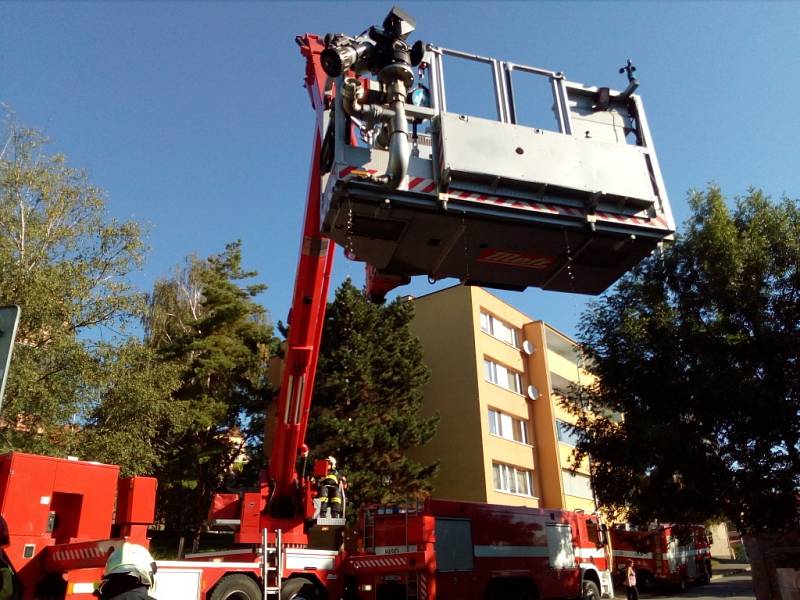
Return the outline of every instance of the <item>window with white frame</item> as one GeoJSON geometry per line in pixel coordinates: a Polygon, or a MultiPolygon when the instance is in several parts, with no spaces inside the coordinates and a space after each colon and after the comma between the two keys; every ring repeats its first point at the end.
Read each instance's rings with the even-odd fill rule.
{"type": "Polygon", "coordinates": [[[528,496],[533,496],[533,490],[531,472],[528,470],[506,464],[493,462],[493,475],[494,489],[498,491],[528,496]]]}
{"type": "Polygon", "coordinates": [[[575,428],[573,425],[567,422],[556,419],[558,440],[563,443],[572,446],[577,446],[579,438],[580,429],[575,428]]]}
{"type": "Polygon", "coordinates": [[[521,374],[488,358],[484,358],[485,374],[486,380],[490,382],[517,393],[521,393],[522,387],[522,383],[521,374]]]}
{"type": "Polygon", "coordinates": [[[520,348],[520,333],[518,329],[482,310],[480,314],[481,324],[481,330],[506,343],[516,348],[520,348]]]}
{"type": "Polygon", "coordinates": [[[528,444],[528,421],[514,417],[506,413],[491,408],[488,409],[489,427],[490,433],[504,438],[525,444],[528,444]]]}
{"type": "Polygon", "coordinates": [[[573,472],[568,469],[562,469],[564,491],[566,494],[587,499],[593,499],[590,477],[584,474],[573,472]]]}

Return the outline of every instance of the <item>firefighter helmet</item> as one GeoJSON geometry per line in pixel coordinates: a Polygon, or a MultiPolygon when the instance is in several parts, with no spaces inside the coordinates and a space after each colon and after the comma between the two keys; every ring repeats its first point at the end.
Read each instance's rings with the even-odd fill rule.
{"type": "Polygon", "coordinates": [[[148,587],[153,586],[156,569],[155,561],[147,549],[141,545],[125,542],[110,555],[106,563],[103,580],[115,575],[129,575],[135,578],[142,584],[148,587]]]}
{"type": "Polygon", "coordinates": [[[330,463],[331,468],[335,469],[336,467],[336,459],[332,456],[330,456],[326,459],[328,463],[330,463]]]}

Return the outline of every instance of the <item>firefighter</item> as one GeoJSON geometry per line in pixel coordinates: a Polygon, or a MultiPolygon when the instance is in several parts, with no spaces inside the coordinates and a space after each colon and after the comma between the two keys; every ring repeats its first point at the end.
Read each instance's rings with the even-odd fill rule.
{"type": "Polygon", "coordinates": [[[327,473],[319,482],[319,492],[321,500],[320,509],[320,517],[326,517],[329,505],[332,518],[340,518],[342,514],[342,499],[341,486],[345,485],[345,478],[339,476],[336,466],[336,459],[330,455],[326,460],[328,464],[327,473]]]}
{"type": "Polygon", "coordinates": [[[8,527],[4,518],[0,515],[0,600],[13,600],[19,597],[19,590],[16,581],[16,575],[9,561],[5,552],[5,547],[10,544],[10,537],[8,527]]]}
{"type": "Polygon", "coordinates": [[[105,569],[101,584],[95,594],[102,600],[156,600],[148,595],[148,590],[153,586],[156,569],[156,564],[148,550],[141,545],[125,542],[110,555],[106,563],[105,569]]]}

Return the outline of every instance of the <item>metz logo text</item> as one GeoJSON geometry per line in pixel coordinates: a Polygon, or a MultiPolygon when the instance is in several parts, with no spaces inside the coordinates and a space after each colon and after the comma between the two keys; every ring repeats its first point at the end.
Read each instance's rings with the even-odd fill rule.
{"type": "Polygon", "coordinates": [[[550,268],[554,262],[554,257],[490,249],[486,249],[478,256],[477,260],[481,262],[497,264],[513,267],[541,270],[550,268]]]}

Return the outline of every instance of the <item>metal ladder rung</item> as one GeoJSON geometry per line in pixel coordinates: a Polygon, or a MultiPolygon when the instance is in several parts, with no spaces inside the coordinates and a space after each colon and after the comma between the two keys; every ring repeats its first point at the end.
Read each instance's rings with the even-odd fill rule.
{"type": "Polygon", "coordinates": [[[268,544],[268,532],[265,528],[262,532],[262,591],[264,600],[271,598],[275,600],[280,600],[281,596],[282,555],[281,551],[282,547],[282,533],[280,529],[275,530],[275,543],[273,547],[268,544]],[[274,559],[274,564],[269,562],[274,559]]]}
{"type": "Polygon", "coordinates": [[[418,574],[415,572],[411,572],[407,574],[406,582],[407,580],[406,591],[406,600],[418,600],[418,574]]]}

